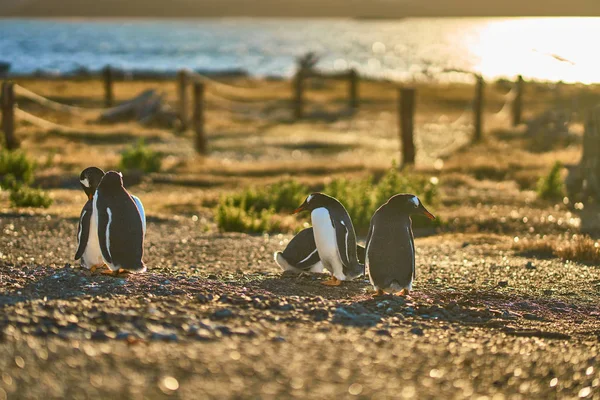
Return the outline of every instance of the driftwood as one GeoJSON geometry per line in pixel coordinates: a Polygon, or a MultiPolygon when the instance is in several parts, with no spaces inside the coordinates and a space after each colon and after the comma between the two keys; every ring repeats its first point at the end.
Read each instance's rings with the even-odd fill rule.
{"type": "Polygon", "coordinates": [[[590,198],[596,200],[600,200],[600,105],[590,111],[586,121],[583,142],[583,147],[582,156],[579,164],[568,167],[569,171],[565,184],[569,197],[574,200],[586,200],[590,198]]]}
{"type": "Polygon", "coordinates": [[[164,95],[157,93],[154,89],[149,89],[134,98],[104,112],[98,117],[98,122],[109,123],[115,123],[135,120],[143,125],[154,125],[163,127],[174,128],[179,126],[179,118],[175,112],[164,102],[164,95]]]}

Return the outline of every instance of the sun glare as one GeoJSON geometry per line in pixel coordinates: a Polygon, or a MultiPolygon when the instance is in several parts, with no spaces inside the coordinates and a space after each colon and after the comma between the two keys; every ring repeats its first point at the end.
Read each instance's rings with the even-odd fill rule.
{"type": "Polygon", "coordinates": [[[590,83],[597,80],[598,57],[591,44],[600,34],[600,20],[596,18],[523,18],[506,20],[492,20],[482,29],[477,38],[470,46],[473,55],[480,60],[475,69],[487,77],[502,75],[517,75],[544,80],[590,83]]]}

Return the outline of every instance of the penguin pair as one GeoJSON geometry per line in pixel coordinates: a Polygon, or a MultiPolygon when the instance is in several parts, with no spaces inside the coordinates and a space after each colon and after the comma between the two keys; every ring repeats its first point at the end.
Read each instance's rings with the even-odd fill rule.
{"type": "MultiPolygon", "coordinates": [[[[308,241],[304,246],[311,251],[305,260],[300,260],[298,265],[303,266],[314,265],[309,269],[321,267],[316,264],[317,259],[322,263],[322,267],[331,273],[331,279],[322,283],[329,286],[339,286],[342,281],[354,279],[364,273],[364,265],[359,262],[357,254],[357,244],[355,231],[350,216],[342,204],[336,199],[322,193],[312,193],[294,212],[310,211],[313,228],[313,235],[316,251],[312,251],[312,242],[308,241]]],[[[298,243],[306,242],[299,237],[298,243]]],[[[288,253],[295,253],[291,249],[288,253]]],[[[303,236],[309,236],[308,232],[303,236]]]]}
{"type": "MultiPolygon", "coordinates": [[[[303,272],[312,272],[321,273],[325,269],[322,263],[315,243],[314,228],[310,227],[303,230],[293,237],[283,252],[279,251],[274,253],[274,259],[283,271],[303,272]]],[[[365,258],[365,249],[362,245],[357,245],[357,256],[359,263],[364,264],[365,258]]]]}
{"type": "Polygon", "coordinates": [[[350,217],[341,203],[336,199],[321,193],[312,193],[295,212],[310,211],[313,228],[306,229],[293,238],[284,251],[275,253],[275,261],[285,270],[320,272],[326,269],[332,273],[332,279],[323,284],[338,286],[343,280],[352,279],[358,276],[365,270],[377,296],[389,292],[398,292],[402,295],[407,295],[412,288],[412,282],[415,276],[415,249],[411,215],[423,215],[433,220],[435,216],[426,209],[416,195],[400,194],[393,196],[375,212],[371,220],[362,260],[357,259],[362,247],[356,245],[356,236],[350,217]]]}
{"type": "Polygon", "coordinates": [[[80,259],[82,266],[93,271],[107,264],[109,271],[104,273],[133,272],[143,272],[147,269],[142,260],[143,252],[143,244],[146,228],[145,212],[141,201],[135,196],[130,195],[123,186],[122,174],[111,170],[106,174],[101,169],[94,167],[88,167],[80,175],[80,183],[88,199],[81,212],[78,230],[78,246],[75,257],[76,261],[80,259]]]}

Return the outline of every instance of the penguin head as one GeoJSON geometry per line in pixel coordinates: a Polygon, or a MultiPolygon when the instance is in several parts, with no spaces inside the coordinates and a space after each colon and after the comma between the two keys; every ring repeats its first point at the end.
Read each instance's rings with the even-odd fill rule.
{"type": "Polygon", "coordinates": [[[103,170],[99,168],[95,167],[88,167],[81,172],[80,177],[80,183],[84,191],[90,200],[92,199],[97,188],[97,187],[105,174],[103,170]]]}
{"type": "Polygon", "coordinates": [[[326,208],[331,205],[338,204],[338,201],[334,198],[325,194],[318,192],[316,192],[309,195],[305,200],[294,212],[294,214],[304,211],[311,211],[322,207],[326,208]]]}
{"type": "Polygon", "coordinates": [[[102,179],[102,187],[108,189],[117,189],[123,187],[123,181],[122,177],[123,177],[121,172],[114,171],[110,171],[106,173],[102,179]]]}
{"type": "Polygon", "coordinates": [[[425,208],[420,200],[417,196],[410,194],[398,194],[393,196],[388,200],[387,205],[391,206],[396,212],[400,212],[404,214],[411,215],[422,215],[434,221],[436,217],[432,214],[425,208]]]}

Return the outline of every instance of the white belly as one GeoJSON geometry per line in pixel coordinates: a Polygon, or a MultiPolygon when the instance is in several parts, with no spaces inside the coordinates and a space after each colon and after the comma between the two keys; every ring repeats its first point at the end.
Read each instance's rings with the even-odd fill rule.
{"type": "Polygon", "coordinates": [[[311,218],[314,231],[316,246],[324,268],[328,270],[339,280],[347,279],[343,272],[343,265],[339,253],[337,243],[335,230],[331,222],[331,218],[327,209],[322,207],[312,211],[311,218]]]}
{"type": "Polygon", "coordinates": [[[92,266],[96,265],[96,266],[104,264],[99,243],[96,217],[93,214],[90,219],[90,223],[88,239],[86,247],[84,253],[82,257],[82,265],[89,270],[92,266]]]}

